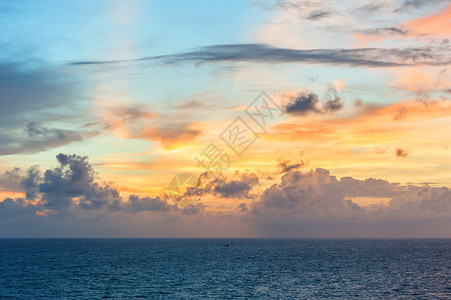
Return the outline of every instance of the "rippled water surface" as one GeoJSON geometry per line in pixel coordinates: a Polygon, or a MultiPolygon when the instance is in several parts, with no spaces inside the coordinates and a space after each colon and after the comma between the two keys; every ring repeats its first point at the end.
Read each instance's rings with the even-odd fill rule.
{"type": "Polygon", "coordinates": [[[356,299],[430,298],[439,299],[451,299],[451,239],[411,240],[347,240],[231,239],[30,239],[8,240],[0,240],[0,299],[130,299],[139,298],[162,299],[250,299],[321,299],[325,298],[356,299]]]}

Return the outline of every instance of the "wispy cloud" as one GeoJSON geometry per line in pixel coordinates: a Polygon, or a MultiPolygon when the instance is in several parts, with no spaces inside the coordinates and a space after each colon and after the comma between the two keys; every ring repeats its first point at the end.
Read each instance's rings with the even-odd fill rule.
{"type": "Polygon", "coordinates": [[[75,142],[81,142],[87,138],[95,136],[99,134],[97,131],[77,130],[73,130],[57,128],[46,126],[37,122],[27,122],[25,127],[23,130],[23,135],[9,134],[0,134],[0,155],[25,154],[29,154],[36,153],[55,148],[75,142]]]}
{"type": "Polygon", "coordinates": [[[402,4],[397,9],[396,7],[395,12],[403,12],[408,11],[414,9],[418,9],[423,8],[428,6],[431,7],[436,7],[439,5],[449,2],[449,0],[404,0],[402,4]]]}
{"type": "Polygon", "coordinates": [[[218,45],[206,47],[196,51],[170,55],[155,56],[129,60],[101,61],[84,61],[70,63],[74,66],[88,66],[131,63],[155,63],[176,64],[186,62],[204,63],[209,62],[244,62],[267,63],[308,63],[338,65],[342,65],[358,67],[388,67],[422,65],[446,65],[451,63],[450,52],[449,48],[446,44],[440,47],[433,46],[429,46],[414,48],[366,48],[344,49],[317,49],[305,50],[282,48],[261,44],[235,44],[233,45],[218,45]]]}
{"type": "Polygon", "coordinates": [[[359,30],[358,33],[364,35],[399,35],[403,36],[408,34],[409,32],[408,30],[404,30],[400,28],[394,27],[385,27],[381,28],[375,28],[363,30],[359,30]]]}

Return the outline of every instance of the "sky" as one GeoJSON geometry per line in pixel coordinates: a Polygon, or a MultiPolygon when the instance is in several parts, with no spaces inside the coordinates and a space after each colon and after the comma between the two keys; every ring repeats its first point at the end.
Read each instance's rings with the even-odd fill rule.
{"type": "Polygon", "coordinates": [[[328,238],[333,237],[372,238],[451,237],[451,58],[451,1],[440,0],[321,1],[313,0],[188,1],[2,1],[0,8],[0,237],[271,237],[328,238]]]}

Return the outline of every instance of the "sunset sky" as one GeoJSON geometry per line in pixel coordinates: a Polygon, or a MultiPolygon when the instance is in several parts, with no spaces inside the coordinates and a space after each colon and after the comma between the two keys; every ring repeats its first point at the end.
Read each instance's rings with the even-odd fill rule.
{"type": "Polygon", "coordinates": [[[451,40],[451,2],[439,0],[323,1],[308,0],[222,1],[36,1],[0,1],[0,237],[451,237],[451,40]],[[171,194],[173,178],[184,178],[192,175],[187,193],[194,190],[203,196],[185,199],[183,194],[171,194]]]}

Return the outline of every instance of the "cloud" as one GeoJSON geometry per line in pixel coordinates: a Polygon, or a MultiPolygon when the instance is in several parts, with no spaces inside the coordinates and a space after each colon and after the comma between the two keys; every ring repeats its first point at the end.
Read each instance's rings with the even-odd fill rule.
{"type": "Polygon", "coordinates": [[[326,7],[325,3],[321,1],[313,0],[279,0],[275,1],[262,1],[257,4],[262,5],[265,9],[274,10],[281,10],[288,11],[296,15],[298,18],[310,20],[317,20],[325,18],[333,15],[335,11],[326,7]]]}
{"type": "Polygon", "coordinates": [[[279,160],[278,167],[280,171],[280,173],[284,173],[288,172],[292,170],[298,169],[304,166],[304,162],[302,161],[299,163],[292,163],[288,160],[279,160]]]}
{"type": "Polygon", "coordinates": [[[37,67],[33,68],[24,63],[0,63],[0,89],[2,92],[2,97],[0,97],[0,125],[4,128],[10,128],[25,123],[26,119],[32,113],[41,112],[46,110],[64,105],[71,106],[71,103],[67,101],[71,95],[75,94],[76,90],[72,84],[61,77],[61,75],[51,70],[37,67]]]}
{"type": "Polygon", "coordinates": [[[387,6],[382,3],[375,4],[373,3],[369,3],[371,4],[366,4],[354,10],[354,12],[366,15],[372,15],[385,9],[386,7],[387,6]]]}
{"type": "Polygon", "coordinates": [[[42,175],[38,167],[36,166],[32,166],[27,170],[27,174],[20,180],[21,184],[25,190],[26,194],[26,199],[29,200],[34,200],[37,196],[37,195],[40,190],[39,183],[42,179],[42,175]]]}
{"type": "Polygon", "coordinates": [[[408,152],[401,148],[397,148],[396,151],[396,156],[399,157],[406,157],[408,156],[408,152]]]}
{"type": "Polygon", "coordinates": [[[201,203],[196,203],[198,204],[190,205],[186,206],[181,209],[181,214],[184,215],[190,216],[197,215],[201,213],[205,210],[206,206],[201,203]]]}
{"type": "Polygon", "coordinates": [[[344,49],[315,49],[307,50],[280,48],[262,44],[234,44],[230,45],[218,45],[206,47],[196,51],[169,55],[146,57],[138,59],[128,60],[102,61],[86,61],[70,63],[74,66],[89,65],[93,66],[98,65],[118,64],[125,63],[148,63],[153,62],[157,63],[174,64],[189,62],[203,63],[208,62],[241,62],[276,63],[307,63],[341,65],[360,67],[389,67],[423,65],[446,65],[451,63],[449,55],[449,47],[437,47],[429,46],[414,48],[366,48],[344,49]]]}
{"type": "Polygon", "coordinates": [[[238,197],[238,198],[247,197],[247,195],[249,191],[252,186],[250,183],[235,180],[230,182],[224,183],[218,183],[215,187],[214,192],[215,190],[215,193],[219,194],[223,197],[227,198],[238,197]]]}
{"type": "Polygon", "coordinates": [[[118,190],[113,183],[102,184],[96,181],[95,172],[86,156],[58,154],[57,159],[59,166],[52,169],[48,169],[42,174],[37,166],[29,168],[25,174],[17,168],[5,174],[9,177],[9,181],[20,185],[26,196],[26,200],[17,199],[7,205],[12,206],[13,204],[17,206],[27,206],[27,212],[42,210],[49,209],[56,211],[66,210],[72,207],[88,210],[125,211],[129,212],[146,211],[163,211],[174,210],[175,208],[159,197],[139,197],[135,195],[131,195],[127,201],[123,201],[118,190]]]}
{"type": "Polygon", "coordinates": [[[286,105],[286,112],[290,114],[295,114],[304,115],[313,112],[319,113],[320,109],[318,108],[319,102],[318,96],[315,94],[311,93],[309,94],[301,94],[296,97],[291,98],[290,102],[286,105]]]}
{"type": "Polygon", "coordinates": [[[400,12],[407,11],[413,9],[419,9],[427,6],[432,7],[437,7],[437,6],[447,2],[450,0],[404,0],[401,6],[396,9],[395,8],[395,12],[400,12]]]}
{"type": "Polygon", "coordinates": [[[154,127],[143,129],[142,133],[135,134],[136,137],[141,137],[147,139],[160,141],[163,147],[167,148],[171,148],[180,144],[184,144],[191,141],[202,133],[201,130],[193,127],[193,124],[180,122],[181,123],[175,123],[164,125],[161,127],[154,127]]]}
{"type": "Polygon", "coordinates": [[[406,190],[398,184],[379,179],[369,178],[365,180],[360,180],[349,177],[344,177],[339,180],[334,176],[331,176],[328,170],[318,168],[308,172],[295,171],[289,172],[284,175],[280,184],[276,184],[267,189],[263,194],[260,202],[255,204],[254,210],[258,211],[262,209],[286,209],[298,211],[305,213],[312,212],[320,214],[350,212],[359,207],[354,205],[346,200],[347,197],[394,197],[401,194],[406,190]]]}
{"type": "MultiPolygon", "coordinates": [[[[138,139],[149,140],[161,143],[164,148],[173,148],[191,141],[195,138],[202,134],[203,130],[197,127],[197,123],[182,120],[187,119],[190,117],[166,115],[156,113],[148,107],[143,105],[129,105],[107,109],[106,114],[99,119],[95,124],[87,124],[84,126],[102,125],[102,129],[116,131],[122,138],[131,139],[138,139]]],[[[188,104],[189,106],[197,104],[197,102],[188,104]]],[[[176,108],[182,109],[180,106],[176,108]]],[[[185,109],[189,107],[182,107],[185,109]]]]}
{"type": "Polygon", "coordinates": [[[310,113],[324,114],[340,110],[344,106],[337,94],[335,90],[329,90],[329,91],[324,98],[323,101],[320,101],[317,95],[313,93],[301,93],[297,96],[290,99],[288,103],[285,107],[285,109],[288,114],[299,115],[306,115],[310,113]]]}
{"type": "Polygon", "coordinates": [[[27,204],[24,199],[20,198],[14,200],[10,198],[7,198],[0,202],[0,218],[11,218],[19,216],[33,215],[36,211],[36,207],[33,205],[27,204]]]}
{"type": "Polygon", "coordinates": [[[143,197],[141,198],[135,195],[131,195],[129,198],[129,202],[122,207],[126,210],[131,212],[146,211],[168,211],[174,209],[174,207],[170,205],[164,200],[159,197],[151,198],[153,197],[143,197]]]}
{"type": "Polygon", "coordinates": [[[306,15],[306,19],[311,20],[318,20],[326,18],[332,15],[332,13],[333,12],[329,11],[320,10],[318,11],[313,12],[307,16],[306,15]]]}
{"type": "Polygon", "coordinates": [[[0,140],[4,140],[0,147],[0,155],[25,154],[31,154],[40,152],[55,148],[75,142],[80,142],[89,137],[92,137],[98,135],[98,131],[80,131],[63,129],[46,127],[36,122],[27,122],[23,131],[25,135],[21,137],[16,135],[14,136],[4,136],[0,135],[0,140]]]}
{"type": "Polygon", "coordinates": [[[13,191],[17,192],[18,191],[22,191],[22,187],[20,182],[22,174],[23,174],[21,169],[17,167],[9,171],[6,171],[4,174],[0,175],[0,190],[13,191]]]}
{"type": "Polygon", "coordinates": [[[101,187],[94,181],[94,171],[88,161],[87,157],[72,155],[59,154],[57,157],[60,166],[53,169],[46,170],[43,181],[40,185],[40,190],[44,203],[44,207],[52,209],[58,209],[69,208],[72,204],[75,198],[79,198],[80,206],[87,209],[94,208],[99,208],[105,205],[111,200],[116,200],[119,194],[115,189],[111,189],[109,186],[101,187]]]}
{"type": "Polygon", "coordinates": [[[408,30],[404,30],[396,27],[384,27],[382,28],[377,28],[362,30],[356,31],[360,34],[365,35],[406,35],[410,32],[408,30]]]}
{"type": "MultiPolygon", "coordinates": [[[[211,194],[226,198],[250,198],[254,197],[249,194],[254,186],[259,185],[259,178],[256,174],[244,172],[242,173],[236,171],[233,175],[227,176],[219,172],[205,172],[200,175],[198,181],[198,187],[195,189],[202,189],[202,194],[211,194]]],[[[191,189],[189,192],[192,193],[191,189]]]]}
{"type": "Polygon", "coordinates": [[[405,186],[379,179],[370,178],[365,180],[361,180],[350,177],[345,177],[338,179],[325,169],[317,169],[308,172],[292,171],[283,176],[280,184],[275,184],[263,192],[260,201],[253,204],[249,215],[254,225],[267,235],[276,234],[284,236],[298,235],[329,236],[392,236],[386,230],[391,227],[391,232],[401,232],[405,235],[410,235],[416,231],[411,228],[417,226],[421,227],[427,224],[436,224],[450,228],[451,212],[451,191],[445,187],[415,186],[411,185],[405,186]],[[364,206],[355,201],[360,197],[366,197],[380,199],[389,199],[387,204],[373,204],[369,206],[364,206]]]}
{"type": "Polygon", "coordinates": [[[240,203],[235,210],[238,212],[240,212],[245,213],[249,211],[249,209],[246,204],[247,203],[240,203]]]}
{"type": "MultiPolygon", "coordinates": [[[[130,217],[123,214],[142,212],[153,213],[153,218],[166,215],[179,229],[190,223],[186,219],[176,219],[182,217],[198,216],[197,220],[206,226],[211,222],[225,225],[228,218],[243,228],[252,228],[257,236],[387,236],[387,232],[398,233],[402,236],[412,236],[412,227],[418,228],[435,236],[436,230],[430,231],[426,228],[445,228],[450,226],[451,206],[451,191],[446,187],[403,185],[380,179],[370,178],[362,180],[351,177],[335,178],[327,169],[317,169],[303,172],[293,169],[283,175],[280,182],[265,189],[260,196],[250,194],[251,188],[260,182],[255,174],[246,172],[236,173],[228,177],[203,172],[199,181],[205,183],[205,189],[208,193],[224,198],[230,197],[236,199],[253,199],[251,204],[243,202],[238,205],[227,215],[205,212],[207,205],[198,203],[181,208],[168,204],[164,198],[132,195],[124,202],[118,192],[111,184],[101,185],[94,180],[94,172],[86,157],[59,154],[58,157],[59,167],[44,172],[44,179],[29,180],[33,189],[39,183],[40,190],[35,194],[44,196],[40,201],[34,202],[21,198],[14,199],[8,198],[0,203],[0,220],[19,220],[29,225],[42,226],[44,219],[57,226],[64,216],[82,219],[89,215],[98,219],[99,224],[103,224],[102,218],[110,219],[114,216],[123,216],[129,222],[143,214],[130,217]],[[389,199],[383,204],[361,205],[358,198],[389,199]],[[51,198],[57,195],[64,199],[51,198]]],[[[11,173],[14,179],[23,182],[24,175],[16,170],[11,173]]],[[[33,178],[41,178],[33,169],[27,172],[33,178]]]]}
{"type": "Polygon", "coordinates": [[[41,124],[43,119],[49,122],[53,120],[60,120],[69,117],[73,118],[83,114],[80,104],[84,101],[84,93],[79,89],[83,86],[77,82],[76,76],[64,74],[55,70],[43,67],[38,62],[24,62],[20,63],[0,62],[0,89],[1,93],[0,102],[0,126],[3,130],[0,134],[0,155],[5,155],[29,153],[36,153],[85,139],[96,134],[96,132],[79,131],[47,127],[41,124]]]}
{"type": "Polygon", "coordinates": [[[407,114],[407,110],[406,108],[402,106],[402,107],[398,108],[400,109],[398,110],[393,118],[396,121],[404,120],[405,119],[407,114]]]}

